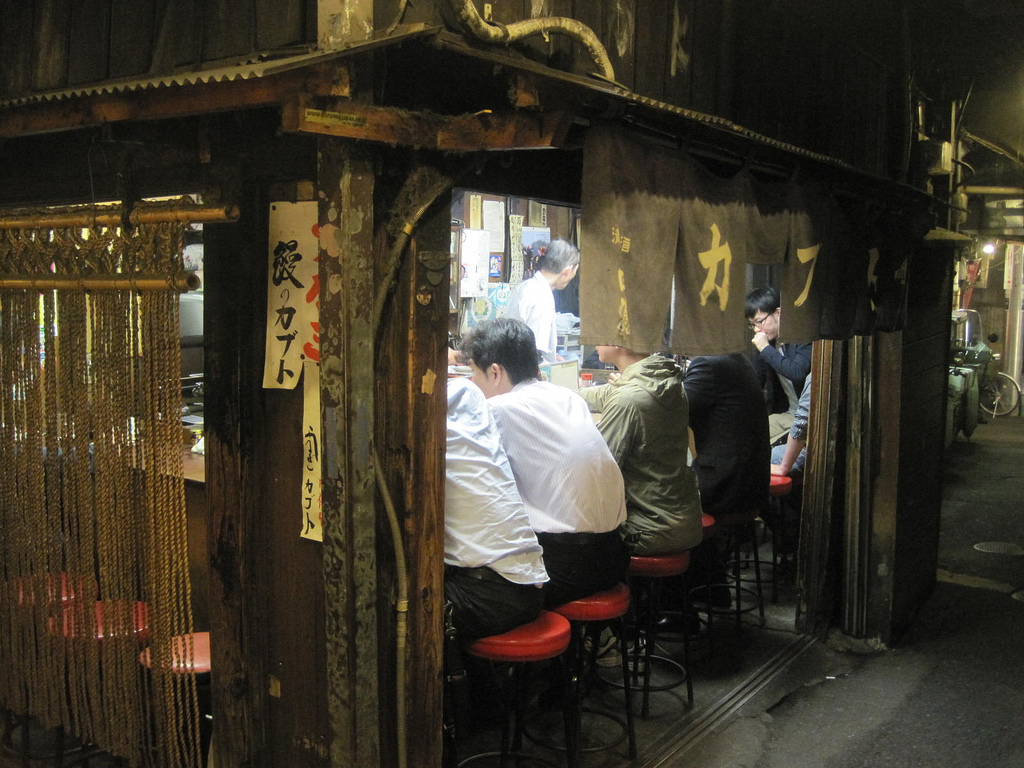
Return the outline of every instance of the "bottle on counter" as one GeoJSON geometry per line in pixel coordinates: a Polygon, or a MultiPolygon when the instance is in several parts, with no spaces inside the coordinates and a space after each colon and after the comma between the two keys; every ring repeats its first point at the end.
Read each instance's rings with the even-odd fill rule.
{"type": "Polygon", "coordinates": [[[591,373],[585,372],[580,374],[580,387],[590,387],[594,385],[593,374],[591,373]]]}

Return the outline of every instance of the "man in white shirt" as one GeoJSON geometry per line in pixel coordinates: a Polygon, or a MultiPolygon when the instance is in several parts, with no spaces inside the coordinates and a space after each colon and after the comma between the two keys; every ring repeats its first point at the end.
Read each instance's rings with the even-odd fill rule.
{"type": "Polygon", "coordinates": [[[553,291],[564,289],[577,274],[581,255],[576,247],[564,239],[556,239],[542,247],[538,271],[530,278],[524,281],[513,291],[506,308],[506,317],[523,321],[533,332],[537,349],[546,363],[562,359],[557,353],[557,334],[555,305],[553,291]]]}
{"type": "Polygon", "coordinates": [[[495,424],[482,392],[467,378],[452,378],[448,384],[445,509],[445,598],[452,603],[452,621],[460,640],[471,639],[501,633],[535,619],[543,605],[542,585],[548,580],[539,543],[530,523],[495,424]]]}
{"type": "Polygon", "coordinates": [[[607,588],[623,579],[628,557],[618,528],[627,519],[622,475],[602,435],[597,431],[585,400],[567,388],[540,381],[534,334],[522,321],[505,318],[481,324],[464,338],[460,353],[473,369],[473,380],[485,394],[496,423],[531,524],[544,551],[544,560],[550,580],[544,589],[546,606],[556,606],[607,588]]]}

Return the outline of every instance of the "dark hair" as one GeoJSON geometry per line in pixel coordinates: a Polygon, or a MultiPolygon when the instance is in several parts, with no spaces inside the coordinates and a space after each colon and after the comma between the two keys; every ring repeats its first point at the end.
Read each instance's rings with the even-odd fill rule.
{"type": "Polygon", "coordinates": [[[565,268],[570,267],[580,262],[580,253],[574,245],[566,240],[559,238],[548,243],[539,260],[539,269],[545,272],[556,274],[562,272],[565,268]]]}
{"type": "Polygon", "coordinates": [[[534,333],[523,321],[507,318],[501,318],[496,320],[483,322],[464,336],[460,347],[461,357],[470,359],[476,367],[486,371],[494,362],[501,365],[507,372],[513,385],[530,378],[539,378],[538,354],[534,333]]]}
{"type": "Polygon", "coordinates": [[[770,286],[765,286],[751,291],[747,294],[745,302],[745,317],[748,319],[755,317],[759,312],[772,313],[779,308],[781,303],[779,291],[775,288],[770,286]]]}

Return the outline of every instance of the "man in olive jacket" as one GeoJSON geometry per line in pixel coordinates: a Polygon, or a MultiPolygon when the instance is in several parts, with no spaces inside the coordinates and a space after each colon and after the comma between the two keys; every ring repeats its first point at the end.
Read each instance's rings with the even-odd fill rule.
{"type": "Polygon", "coordinates": [[[686,428],[688,419],[688,405],[682,385],[682,370],[674,361],[659,355],[646,355],[620,346],[597,346],[600,361],[615,365],[622,375],[605,385],[581,389],[580,393],[593,411],[602,414],[598,426],[623,474],[628,519],[619,528],[630,554],[645,556],[675,553],[695,547],[702,540],[701,505],[696,476],[687,464],[686,428]]]}

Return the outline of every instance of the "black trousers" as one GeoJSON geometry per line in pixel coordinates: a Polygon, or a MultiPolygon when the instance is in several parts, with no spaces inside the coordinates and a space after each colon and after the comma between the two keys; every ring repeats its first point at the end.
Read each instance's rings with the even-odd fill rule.
{"type": "Polygon", "coordinates": [[[464,568],[445,566],[445,597],[453,606],[452,621],[459,639],[465,641],[505,632],[535,619],[543,607],[543,590],[533,585],[515,584],[488,568],[464,568]]]}
{"type": "Polygon", "coordinates": [[[624,579],[629,560],[626,548],[618,531],[614,530],[606,533],[556,533],[538,532],[537,536],[544,552],[544,562],[550,578],[544,589],[544,607],[555,607],[611,587],[624,579]]]}

